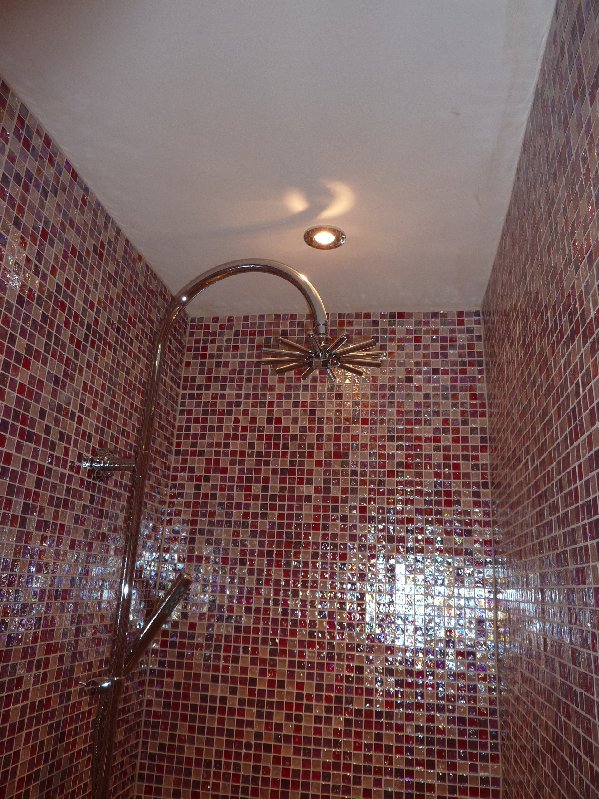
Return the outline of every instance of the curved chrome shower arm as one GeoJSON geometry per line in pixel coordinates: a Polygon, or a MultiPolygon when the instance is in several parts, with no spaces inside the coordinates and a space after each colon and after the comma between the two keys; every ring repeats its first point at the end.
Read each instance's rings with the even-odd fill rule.
{"type": "Polygon", "coordinates": [[[326,336],[328,328],[327,312],[322,299],[313,285],[303,274],[281,262],[263,259],[250,259],[226,262],[204,272],[185,285],[173,298],[165,312],[155,347],[152,372],[148,387],[148,394],[138,456],[137,472],[139,476],[139,456],[149,444],[162,365],[164,349],[174,324],[185,307],[200,293],[210,286],[233,275],[254,272],[272,274],[280,277],[294,285],[304,297],[308,305],[314,324],[314,331],[317,336],[326,336]]]}
{"type": "Polygon", "coordinates": [[[249,272],[259,272],[276,275],[293,284],[303,295],[309,307],[314,322],[315,334],[320,335],[326,335],[328,327],[327,313],[322,300],[314,286],[303,274],[281,262],[262,259],[240,260],[227,262],[206,271],[188,283],[175,296],[171,305],[184,307],[196,296],[202,291],[217,282],[233,275],[249,272]]]}

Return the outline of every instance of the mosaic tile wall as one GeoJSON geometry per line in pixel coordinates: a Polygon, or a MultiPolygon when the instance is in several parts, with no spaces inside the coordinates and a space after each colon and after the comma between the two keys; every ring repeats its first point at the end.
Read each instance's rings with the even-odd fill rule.
{"type": "Polygon", "coordinates": [[[171,494],[170,532],[162,555],[192,571],[196,584],[178,619],[163,636],[153,659],[141,750],[138,796],[174,799],[242,797],[360,797],[488,797],[499,798],[498,730],[494,657],[493,548],[488,477],[487,426],[481,324],[477,312],[415,314],[389,313],[333,316],[333,333],[345,331],[354,339],[374,335],[389,355],[385,368],[369,382],[332,386],[317,376],[303,384],[292,377],[272,377],[258,362],[264,344],[281,334],[303,341],[305,322],[294,317],[243,317],[191,322],[183,378],[171,494]]]}
{"type": "MultiPolygon", "coordinates": [[[[103,673],[110,648],[116,585],[120,567],[128,481],[115,478],[104,485],[90,482],[77,464],[79,456],[105,447],[124,455],[131,454],[136,440],[147,359],[158,316],[169,298],[166,290],[39,124],[5,84],[0,83],[0,730],[0,795],[5,799],[73,799],[89,795],[91,725],[97,703],[78,688],[78,682],[103,673]]],[[[166,508],[178,375],[172,370],[182,362],[184,335],[180,328],[173,345],[144,528],[145,546],[139,572],[141,590],[136,600],[136,617],[143,615],[145,600],[156,592],[162,519],[158,507],[166,508]]],[[[130,796],[134,784],[145,677],[141,671],[127,692],[113,797],[130,796]]]]}
{"type": "Polygon", "coordinates": [[[526,134],[510,208],[484,306],[490,407],[494,495],[501,537],[502,597],[500,605],[503,760],[506,799],[596,799],[599,794],[599,587],[598,412],[599,241],[597,215],[599,112],[597,96],[599,56],[599,4],[585,0],[559,1],[526,134]]]}

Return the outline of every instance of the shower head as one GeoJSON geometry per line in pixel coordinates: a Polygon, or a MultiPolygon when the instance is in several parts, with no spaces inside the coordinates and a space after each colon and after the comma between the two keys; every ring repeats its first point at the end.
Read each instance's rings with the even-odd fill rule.
{"type": "Polygon", "coordinates": [[[376,344],[376,339],[370,339],[352,344],[348,344],[348,336],[342,335],[332,342],[320,335],[311,335],[307,347],[285,338],[279,339],[279,346],[275,348],[265,347],[264,351],[267,355],[262,362],[271,367],[276,374],[282,374],[292,371],[301,370],[301,378],[307,377],[316,369],[324,369],[333,383],[336,379],[335,370],[340,370],[360,377],[365,375],[364,369],[371,367],[380,367],[385,353],[373,349],[376,344]]]}

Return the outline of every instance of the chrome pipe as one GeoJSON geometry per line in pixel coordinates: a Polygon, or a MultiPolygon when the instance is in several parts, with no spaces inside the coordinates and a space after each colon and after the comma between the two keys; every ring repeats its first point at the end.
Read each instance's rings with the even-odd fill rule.
{"type": "Polygon", "coordinates": [[[376,339],[372,338],[365,341],[341,347],[335,351],[338,356],[346,355],[359,350],[367,350],[372,348],[377,345],[376,339]]]}
{"type": "Polygon", "coordinates": [[[112,476],[114,471],[134,471],[136,467],[136,461],[133,459],[125,459],[108,452],[101,451],[89,458],[82,458],[80,462],[82,468],[89,470],[89,475],[91,479],[100,480],[105,480],[112,476]]]}
{"type": "MultiPolygon", "coordinates": [[[[136,458],[132,492],[129,507],[127,528],[117,604],[115,624],[116,629],[111,658],[111,672],[118,685],[126,672],[127,654],[127,637],[140,527],[143,509],[143,503],[150,462],[150,449],[157,408],[161,377],[167,344],[174,325],[185,308],[197,295],[210,286],[231,276],[253,272],[259,272],[276,275],[289,282],[298,289],[306,301],[313,320],[315,335],[322,337],[326,336],[328,328],[326,309],[317,291],[306,277],[287,265],[276,261],[251,259],[227,262],[206,271],[188,283],[175,295],[165,311],[154,346],[144,402],[143,417],[136,458]]],[[[107,696],[103,729],[104,744],[101,773],[97,777],[94,799],[108,799],[120,691],[114,690],[107,696]]]]}
{"type": "Polygon", "coordinates": [[[133,670],[163,626],[192,584],[192,578],[187,574],[181,571],[164,597],[153,610],[150,617],[144,626],[138,637],[129,649],[126,655],[124,669],[124,676],[128,676],[133,670]]]}
{"type": "Polygon", "coordinates": [[[327,346],[327,352],[331,355],[337,351],[344,344],[348,341],[348,335],[340,335],[334,342],[327,346]]]}
{"type": "Polygon", "coordinates": [[[296,270],[281,262],[260,259],[249,261],[244,260],[232,261],[223,264],[206,271],[183,287],[174,298],[172,305],[183,303],[183,307],[202,291],[211,285],[235,274],[254,272],[261,272],[278,276],[293,284],[304,297],[308,305],[313,320],[315,332],[319,335],[326,336],[328,328],[327,311],[317,291],[308,278],[296,270]]]}
{"type": "Polygon", "coordinates": [[[294,371],[305,366],[305,363],[301,361],[297,361],[293,362],[283,363],[277,366],[274,366],[274,372],[278,374],[284,374],[291,371],[294,371]]]}
{"type": "Polygon", "coordinates": [[[290,340],[286,338],[280,338],[279,342],[285,345],[289,348],[297,351],[304,354],[308,354],[310,351],[310,349],[294,341],[290,340]]]}
{"type": "Polygon", "coordinates": [[[117,456],[105,455],[98,455],[81,461],[82,468],[96,469],[133,471],[135,468],[135,460],[131,459],[120,458],[117,456]]]}

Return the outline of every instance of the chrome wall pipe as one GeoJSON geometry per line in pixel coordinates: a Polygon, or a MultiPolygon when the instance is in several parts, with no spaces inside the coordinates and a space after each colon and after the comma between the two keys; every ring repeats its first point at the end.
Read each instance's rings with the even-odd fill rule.
{"type": "MultiPolygon", "coordinates": [[[[106,688],[103,693],[101,711],[101,736],[95,748],[93,799],[108,799],[117,717],[123,679],[128,672],[127,666],[131,661],[131,655],[128,651],[127,642],[133,585],[144,499],[150,461],[150,451],[166,349],[173,327],[188,304],[200,293],[210,286],[231,276],[253,272],[273,274],[289,282],[297,288],[306,300],[314,325],[314,335],[325,338],[328,326],[326,309],[317,291],[305,276],[283,263],[261,259],[231,261],[212,268],[192,280],[176,294],[166,309],[154,347],[144,403],[143,419],[134,466],[132,492],[129,505],[126,537],[117,603],[115,630],[111,660],[111,677],[99,681],[106,688]]],[[[101,467],[109,471],[110,464],[104,459],[101,467]]],[[[121,468],[125,462],[129,469],[134,465],[127,461],[119,461],[121,468]]]]}
{"type": "Polygon", "coordinates": [[[81,458],[80,463],[81,467],[89,470],[89,478],[101,481],[109,479],[115,471],[134,471],[136,467],[136,463],[134,459],[127,459],[121,458],[111,453],[103,451],[90,458],[81,458]]]}
{"type": "Polygon", "coordinates": [[[124,667],[124,677],[129,676],[149,647],[177,606],[180,602],[192,583],[191,577],[184,572],[180,572],[165,596],[153,610],[137,638],[127,651],[124,667]]]}

